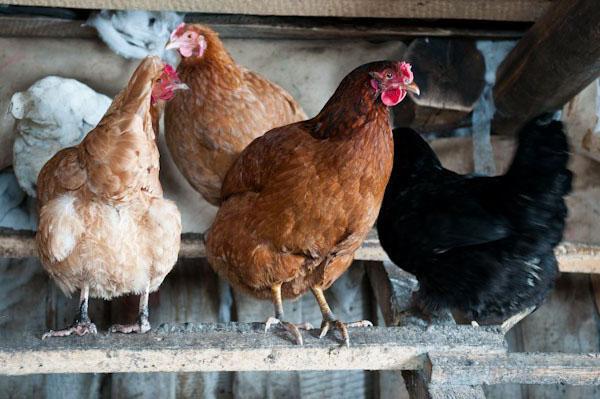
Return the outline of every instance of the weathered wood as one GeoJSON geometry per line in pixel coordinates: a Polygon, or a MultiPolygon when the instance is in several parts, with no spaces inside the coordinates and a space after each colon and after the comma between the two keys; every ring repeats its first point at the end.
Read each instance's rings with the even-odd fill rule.
{"type": "MultiPolygon", "coordinates": [[[[413,275],[403,271],[391,263],[369,262],[367,268],[372,286],[387,325],[396,325],[401,322],[400,312],[409,306],[412,293],[416,288],[417,282],[413,275]]],[[[416,370],[403,370],[402,375],[406,388],[411,399],[434,399],[485,398],[482,386],[454,386],[434,384],[430,384],[432,365],[429,359],[426,355],[423,359],[423,368],[416,370]]],[[[449,325],[455,324],[450,314],[446,311],[437,322],[449,325]]]]}
{"type": "Polygon", "coordinates": [[[409,93],[410,101],[406,101],[394,110],[395,124],[399,126],[410,126],[421,131],[433,131],[448,130],[456,127],[466,116],[470,114],[481,93],[484,86],[484,77],[485,67],[482,55],[476,47],[475,41],[470,40],[435,38],[420,38],[411,42],[404,58],[412,64],[415,80],[421,91],[419,96],[409,93]]]}
{"type": "Polygon", "coordinates": [[[304,346],[295,345],[288,340],[285,330],[264,334],[264,323],[246,324],[232,323],[225,325],[187,323],[182,325],[163,325],[146,334],[125,336],[117,334],[42,340],[28,333],[11,340],[0,338],[0,374],[18,375],[40,373],[157,372],[280,370],[353,370],[417,369],[422,367],[421,355],[434,350],[459,354],[465,352],[485,354],[490,353],[500,354],[506,352],[502,335],[494,327],[474,329],[469,326],[433,327],[425,331],[421,329],[408,327],[364,328],[352,330],[352,347],[341,346],[336,338],[328,336],[319,340],[317,329],[304,333],[305,341],[304,346]]]}
{"type": "Polygon", "coordinates": [[[468,355],[459,357],[453,356],[449,357],[430,355],[432,364],[431,381],[439,385],[448,384],[461,385],[518,383],[523,384],[556,384],[579,385],[600,385],[600,353],[579,354],[565,353],[510,353],[505,355],[482,356],[476,355],[468,355]]]}
{"type": "MultiPolygon", "coordinates": [[[[556,247],[555,252],[559,261],[559,267],[562,272],[585,273],[600,273],[600,245],[593,245],[565,242],[556,247]]],[[[37,257],[37,251],[33,232],[25,231],[16,231],[8,229],[0,228],[0,258],[16,258],[37,257]]],[[[355,255],[355,260],[380,261],[387,261],[390,259],[380,246],[375,230],[372,230],[355,255]]],[[[205,256],[204,245],[200,234],[188,233],[182,235],[182,240],[179,258],[200,258],[205,256]]]]}
{"type": "MultiPolygon", "coordinates": [[[[239,399],[251,399],[259,397],[321,398],[325,396],[340,397],[371,397],[370,390],[372,378],[363,370],[331,370],[325,373],[320,371],[273,371],[239,372],[234,373],[234,398],[239,399]]],[[[370,318],[369,294],[364,283],[365,271],[361,262],[355,262],[325,293],[328,303],[337,318],[344,321],[351,321],[370,318]]],[[[317,329],[323,320],[320,310],[312,294],[308,293],[295,301],[284,301],[284,320],[296,323],[310,322],[317,329]]],[[[234,312],[237,316],[237,321],[246,322],[265,320],[273,314],[273,304],[269,301],[255,299],[238,291],[234,291],[234,312]]],[[[326,337],[333,342],[341,342],[338,331],[330,331],[326,337]]],[[[352,346],[355,329],[350,329],[350,338],[352,346]]],[[[273,332],[284,331],[277,326],[272,326],[273,332]]],[[[282,336],[290,340],[289,334],[282,336]]]]}
{"type": "Polygon", "coordinates": [[[499,134],[512,134],[529,119],[545,111],[557,110],[570,99],[600,75],[600,8],[597,0],[561,0],[554,3],[517,44],[501,65],[497,74],[497,83],[494,89],[496,112],[493,121],[493,131],[499,134]]]}
{"type": "MultiPolygon", "coordinates": [[[[600,353],[600,331],[597,326],[600,321],[593,302],[593,294],[591,290],[590,276],[585,274],[562,274],[558,279],[555,286],[542,305],[538,309],[519,324],[520,329],[522,346],[513,350],[520,352],[540,352],[544,353],[557,352],[576,354],[595,353],[600,353]]],[[[528,385],[523,387],[524,398],[550,398],[554,397],[573,398],[579,398],[598,397],[598,387],[590,386],[576,386],[559,384],[557,385],[528,385]]]]}
{"type": "Polygon", "coordinates": [[[370,282],[377,302],[383,315],[386,326],[395,326],[399,324],[402,318],[400,313],[409,306],[411,299],[412,293],[416,288],[418,284],[415,277],[390,263],[384,262],[368,262],[366,267],[370,282]]]}
{"type": "MultiPolygon", "coordinates": [[[[345,39],[395,40],[417,37],[467,37],[497,39],[519,39],[525,32],[525,26],[491,26],[472,25],[465,23],[444,23],[425,21],[410,24],[403,20],[377,19],[343,19],[316,17],[276,17],[272,16],[192,14],[186,14],[186,21],[210,25],[222,38],[263,39],[309,39],[322,40],[345,39]]],[[[20,16],[0,16],[0,37],[95,38],[97,34],[94,28],[85,25],[85,20],[61,19],[60,17],[20,16]]]]}
{"type": "Polygon", "coordinates": [[[393,0],[370,1],[366,0],[308,0],[299,2],[286,0],[262,0],[242,2],[233,0],[83,0],[13,0],[10,4],[21,5],[97,9],[134,9],[161,10],[229,14],[312,16],[348,17],[449,19],[512,21],[534,21],[554,3],[549,0],[498,0],[491,2],[482,2],[478,0],[432,0],[428,1],[408,0],[400,2],[393,0]]]}
{"type": "Polygon", "coordinates": [[[431,383],[432,364],[428,357],[424,362],[424,366],[423,370],[411,371],[407,370],[402,372],[402,375],[405,380],[408,391],[411,399],[485,399],[485,395],[481,386],[459,385],[452,385],[452,383],[440,384],[431,383]]]}

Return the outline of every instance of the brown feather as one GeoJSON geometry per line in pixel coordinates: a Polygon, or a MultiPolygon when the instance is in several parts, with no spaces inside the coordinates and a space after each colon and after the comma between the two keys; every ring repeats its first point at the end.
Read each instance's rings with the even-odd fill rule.
{"type": "Polygon", "coordinates": [[[207,49],[202,57],[184,58],[179,66],[177,71],[182,81],[192,89],[178,96],[166,105],[165,114],[165,133],[168,147],[178,168],[194,188],[209,202],[216,205],[220,203],[221,185],[226,173],[242,150],[255,138],[275,127],[306,119],[305,114],[289,93],[255,73],[237,65],[225,49],[217,34],[208,28],[200,25],[188,25],[206,37],[207,49]]]}
{"type": "Polygon", "coordinates": [[[157,57],[150,57],[143,60],[132,76],[128,85],[115,99],[101,121],[78,146],[62,150],[47,162],[39,175],[37,184],[40,212],[37,240],[40,257],[43,265],[67,295],[88,284],[91,296],[109,298],[127,293],[141,293],[149,283],[151,291],[156,290],[177,259],[181,228],[180,216],[175,204],[163,198],[161,185],[158,179],[159,159],[152,122],[151,105],[152,84],[162,71],[164,65],[157,57]]]}
{"type": "Polygon", "coordinates": [[[316,118],[274,129],[253,141],[242,153],[228,172],[222,190],[223,203],[207,236],[206,242],[208,259],[216,271],[235,286],[261,298],[270,298],[272,286],[283,282],[282,293],[285,298],[292,298],[302,294],[310,287],[328,288],[349,266],[356,251],[375,222],[391,170],[393,158],[393,146],[388,111],[369,86],[369,68],[378,68],[382,65],[374,64],[356,70],[344,79],[335,93],[316,118]]]}

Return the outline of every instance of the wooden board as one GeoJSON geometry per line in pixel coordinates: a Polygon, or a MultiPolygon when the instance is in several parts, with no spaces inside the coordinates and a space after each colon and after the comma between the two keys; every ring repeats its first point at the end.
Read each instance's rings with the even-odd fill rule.
{"type": "MultiPolygon", "coordinates": [[[[563,272],[586,273],[600,273],[600,245],[593,245],[574,243],[562,243],[555,250],[559,263],[559,269],[563,272]]],[[[20,231],[16,232],[12,230],[0,228],[0,258],[16,258],[37,257],[37,252],[33,232],[20,231]]],[[[355,260],[380,261],[389,261],[388,257],[381,247],[375,231],[373,229],[355,255],[355,260]]],[[[205,256],[204,245],[200,234],[185,233],[182,237],[180,253],[180,258],[200,258],[205,256]]]]}
{"type": "MultiPolygon", "coordinates": [[[[527,23],[504,25],[484,26],[462,22],[419,21],[419,22],[394,19],[339,19],[327,17],[285,17],[242,15],[209,15],[208,14],[186,14],[186,22],[200,23],[208,25],[218,33],[221,38],[262,39],[310,39],[321,40],[344,39],[395,40],[417,37],[466,37],[500,39],[513,39],[520,38],[528,27],[527,23]]],[[[23,37],[68,38],[96,38],[97,34],[95,29],[85,25],[85,19],[77,20],[35,16],[0,16],[0,37],[23,37]]]]}
{"type": "Polygon", "coordinates": [[[304,333],[305,343],[301,346],[291,343],[285,331],[264,334],[264,323],[242,324],[186,324],[165,324],[144,335],[126,335],[116,334],[42,340],[25,332],[21,337],[8,340],[0,338],[0,374],[17,375],[47,373],[149,372],[232,371],[263,370],[355,370],[416,369],[422,366],[422,355],[433,350],[449,353],[505,353],[504,338],[495,327],[475,329],[468,326],[430,328],[426,332],[419,328],[397,327],[352,329],[352,347],[341,346],[336,338],[328,336],[319,340],[317,329],[304,333]]]}
{"type": "Polygon", "coordinates": [[[240,2],[236,0],[12,0],[11,5],[21,5],[78,8],[97,9],[136,9],[161,10],[229,14],[313,16],[401,18],[488,20],[507,21],[534,21],[551,6],[552,0],[499,0],[483,2],[479,0],[406,0],[402,1],[390,0],[371,1],[367,0],[306,0],[302,1],[280,0],[261,0],[240,2]]]}
{"type": "Polygon", "coordinates": [[[560,0],[529,30],[505,59],[497,70],[497,82],[493,90],[496,110],[493,121],[493,131],[498,134],[513,134],[531,118],[543,112],[559,110],[563,105],[600,75],[600,9],[598,0],[560,0]]]}
{"type": "Polygon", "coordinates": [[[431,381],[439,385],[448,384],[462,385],[516,383],[525,384],[554,384],[577,385],[600,385],[600,353],[577,354],[569,353],[509,353],[508,355],[492,356],[486,356],[468,355],[460,358],[454,357],[447,358],[436,356],[431,356],[430,361],[432,362],[431,381]]]}

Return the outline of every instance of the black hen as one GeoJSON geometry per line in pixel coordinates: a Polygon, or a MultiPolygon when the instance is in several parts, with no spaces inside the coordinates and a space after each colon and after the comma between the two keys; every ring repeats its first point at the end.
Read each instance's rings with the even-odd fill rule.
{"type": "Polygon", "coordinates": [[[409,129],[394,129],[395,155],[393,170],[385,195],[377,224],[381,244],[394,263],[417,277],[420,287],[414,298],[417,306],[429,312],[443,308],[461,310],[474,320],[504,318],[531,306],[537,306],[553,286],[558,270],[553,248],[561,241],[567,214],[564,198],[571,190],[572,173],[567,169],[568,145],[562,123],[554,121],[544,125],[539,117],[524,127],[519,134],[519,146],[509,171],[503,176],[487,177],[458,174],[443,168],[436,155],[418,133],[409,129]]]}

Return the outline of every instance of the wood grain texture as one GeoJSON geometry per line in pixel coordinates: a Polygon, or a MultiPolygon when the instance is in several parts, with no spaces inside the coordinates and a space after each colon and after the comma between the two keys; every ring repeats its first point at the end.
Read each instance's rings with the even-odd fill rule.
{"type": "Polygon", "coordinates": [[[527,384],[600,385],[600,353],[575,354],[571,353],[510,353],[506,355],[494,356],[477,356],[467,355],[463,357],[455,357],[431,356],[432,367],[431,380],[439,385],[448,384],[462,385],[516,383],[527,384]]]}
{"type": "Polygon", "coordinates": [[[233,0],[69,0],[13,0],[12,5],[20,5],[97,9],[140,9],[232,14],[317,16],[401,18],[486,20],[507,21],[534,21],[553,3],[549,0],[500,0],[483,2],[478,0],[406,0],[401,2],[393,0],[370,1],[366,0],[310,0],[300,1],[278,0],[264,0],[241,2],[233,0]]]}
{"type": "Polygon", "coordinates": [[[496,328],[446,327],[433,327],[426,331],[418,328],[404,327],[371,328],[357,329],[352,333],[352,346],[348,348],[339,345],[338,340],[329,336],[319,340],[316,329],[304,334],[306,343],[302,347],[291,343],[284,332],[264,333],[264,323],[246,324],[231,323],[224,325],[187,323],[183,324],[165,324],[144,335],[104,335],[42,340],[27,333],[18,338],[0,340],[0,374],[17,375],[42,373],[139,372],[241,371],[254,370],[282,371],[297,370],[353,370],[416,369],[421,367],[421,355],[434,350],[449,353],[505,353],[504,339],[496,328]]]}
{"type": "MultiPolygon", "coordinates": [[[[309,39],[320,40],[343,39],[395,40],[416,37],[452,37],[456,36],[465,37],[504,39],[520,38],[525,31],[525,26],[483,26],[451,22],[442,24],[438,22],[422,20],[418,23],[396,19],[379,19],[366,21],[362,19],[337,19],[329,17],[288,17],[241,15],[213,15],[191,13],[186,15],[185,22],[206,24],[218,32],[221,38],[264,39],[309,39]]],[[[0,36],[5,37],[83,38],[96,38],[97,34],[94,28],[85,25],[85,20],[74,20],[49,17],[17,16],[0,16],[0,36]]]]}
{"type": "Polygon", "coordinates": [[[498,134],[514,134],[526,121],[543,112],[558,110],[569,100],[600,75],[600,10],[597,0],[559,0],[534,25],[524,36],[501,64],[497,72],[497,82],[494,88],[494,96],[496,111],[493,121],[493,131],[498,134]]]}

